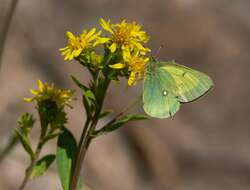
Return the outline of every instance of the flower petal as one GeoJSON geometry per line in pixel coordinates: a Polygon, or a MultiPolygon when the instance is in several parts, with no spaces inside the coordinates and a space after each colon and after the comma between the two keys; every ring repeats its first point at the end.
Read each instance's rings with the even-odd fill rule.
{"type": "Polygon", "coordinates": [[[112,35],[113,33],[113,32],[112,28],[110,24],[110,23],[109,19],[107,23],[102,17],[100,20],[100,24],[103,29],[111,33],[112,35]]]}
{"type": "Polygon", "coordinates": [[[77,50],[76,49],[72,55],[75,57],[77,57],[81,54],[82,50],[80,49],[77,50]]]}
{"type": "Polygon", "coordinates": [[[67,31],[66,35],[68,38],[69,39],[74,39],[75,38],[74,34],[69,31],[67,31]]]}
{"type": "Polygon", "coordinates": [[[122,54],[123,58],[126,62],[130,62],[131,57],[131,53],[130,52],[129,47],[122,47],[122,54]]]}
{"type": "Polygon", "coordinates": [[[110,68],[117,69],[121,69],[125,67],[126,65],[123,63],[115,63],[117,64],[109,65],[110,68]]]}
{"type": "Polygon", "coordinates": [[[96,32],[96,28],[92,28],[86,35],[85,38],[89,38],[96,32]]]}
{"type": "Polygon", "coordinates": [[[32,102],[33,100],[33,98],[24,98],[23,100],[26,102],[32,102]]]}
{"type": "Polygon", "coordinates": [[[117,44],[115,43],[113,43],[109,48],[112,53],[114,53],[115,52],[117,48],[117,44]]]}
{"type": "Polygon", "coordinates": [[[110,39],[110,38],[103,37],[99,37],[95,42],[94,45],[94,47],[98,45],[103,44],[111,40],[110,39]]]}
{"type": "Polygon", "coordinates": [[[30,88],[30,93],[34,95],[38,95],[40,93],[38,91],[31,89],[30,88]]]}
{"type": "Polygon", "coordinates": [[[135,85],[135,79],[136,75],[135,72],[131,72],[128,80],[128,85],[130,86],[135,85]]]}
{"type": "Polygon", "coordinates": [[[44,85],[42,81],[41,80],[38,80],[37,84],[38,82],[38,87],[39,91],[43,91],[44,89],[44,85]]]}

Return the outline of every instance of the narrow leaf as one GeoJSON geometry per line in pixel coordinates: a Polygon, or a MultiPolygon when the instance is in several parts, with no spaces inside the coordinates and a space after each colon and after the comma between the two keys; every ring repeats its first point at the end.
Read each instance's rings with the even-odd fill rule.
{"type": "Polygon", "coordinates": [[[31,179],[37,178],[38,177],[44,174],[48,169],[51,164],[52,164],[55,159],[55,155],[51,154],[47,155],[40,159],[36,164],[32,171],[31,175],[31,179]]]}
{"type": "Polygon", "coordinates": [[[109,115],[109,114],[113,112],[112,110],[108,110],[103,112],[99,115],[99,117],[100,119],[105,117],[109,115]]]}
{"type": "Polygon", "coordinates": [[[94,93],[86,86],[81,83],[80,82],[76,77],[72,76],[71,77],[73,81],[77,86],[83,90],[85,97],[86,95],[89,99],[96,100],[94,93]]]}
{"type": "Polygon", "coordinates": [[[51,140],[55,138],[61,134],[61,132],[57,132],[57,133],[50,134],[45,137],[43,141],[44,143],[44,144],[51,140]]]}
{"type": "Polygon", "coordinates": [[[84,106],[86,111],[87,117],[90,117],[92,114],[92,112],[93,108],[92,110],[93,107],[90,101],[89,102],[89,98],[88,100],[83,94],[82,96],[82,102],[84,106]]]}
{"type": "Polygon", "coordinates": [[[87,90],[86,92],[85,90],[85,94],[84,92],[85,96],[86,96],[90,99],[92,100],[96,100],[95,97],[95,96],[91,90],[87,90]]]}
{"type": "Polygon", "coordinates": [[[28,137],[22,134],[22,133],[17,130],[15,130],[17,136],[21,143],[23,147],[30,156],[32,159],[34,155],[34,153],[30,144],[30,142],[28,138],[26,138],[28,137]]]}
{"type": "Polygon", "coordinates": [[[58,171],[59,177],[60,178],[63,189],[64,190],[69,190],[70,181],[72,166],[76,155],[77,149],[77,144],[75,139],[71,132],[65,128],[64,131],[60,135],[58,139],[57,148],[57,153],[56,158],[58,171]]]}
{"type": "MultiPolygon", "coordinates": [[[[76,189],[78,190],[82,190],[82,185],[80,178],[79,178],[76,189]]],[[[85,188],[83,189],[84,190],[85,190],[85,188]]]]}
{"type": "Polygon", "coordinates": [[[115,130],[121,127],[125,124],[129,122],[129,121],[133,121],[142,120],[148,119],[148,117],[144,115],[139,115],[140,114],[136,115],[126,115],[119,118],[115,120],[112,121],[114,122],[109,122],[109,123],[99,130],[97,130],[94,134],[95,137],[98,136],[105,134],[106,134],[115,130]]]}
{"type": "Polygon", "coordinates": [[[72,75],[71,76],[71,77],[74,83],[80,88],[85,91],[88,90],[88,87],[87,87],[80,82],[77,78],[72,75]]]}
{"type": "Polygon", "coordinates": [[[92,108],[95,103],[96,105],[96,100],[95,96],[91,90],[86,86],[81,83],[76,77],[72,76],[71,77],[73,81],[78,87],[82,89],[83,93],[82,97],[82,101],[86,111],[87,115],[88,116],[90,117],[92,112],[92,108]]]}

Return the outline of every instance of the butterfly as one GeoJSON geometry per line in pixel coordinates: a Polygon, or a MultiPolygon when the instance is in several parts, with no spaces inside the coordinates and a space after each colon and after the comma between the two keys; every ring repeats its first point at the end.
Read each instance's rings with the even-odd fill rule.
{"type": "Polygon", "coordinates": [[[174,115],[180,108],[180,105],[183,103],[191,102],[199,98],[205,94],[211,89],[213,85],[213,81],[210,77],[203,73],[182,65],[178,64],[173,61],[164,62],[160,62],[154,61],[147,65],[143,86],[143,109],[149,116],[159,118],[167,118],[174,115]]]}

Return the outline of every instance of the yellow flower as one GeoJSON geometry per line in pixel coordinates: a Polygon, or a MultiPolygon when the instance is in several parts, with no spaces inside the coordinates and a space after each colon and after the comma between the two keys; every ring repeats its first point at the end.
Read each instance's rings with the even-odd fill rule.
{"type": "Polygon", "coordinates": [[[140,55],[138,51],[133,55],[131,55],[130,52],[126,52],[126,55],[124,59],[125,62],[123,63],[117,63],[113,65],[110,65],[111,68],[116,69],[122,69],[126,67],[128,68],[129,76],[128,81],[128,85],[131,86],[136,84],[136,80],[138,80],[142,79],[146,68],[147,63],[149,62],[149,58],[144,56],[140,55]]]}
{"type": "Polygon", "coordinates": [[[128,84],[129,86],[134,85],[136,84],[136,80],[138,80],[142,79],[143,76],[145,71],[146,66],[149,61],[149,58],[147,57],[143,57],[138,55],[140,54],[136,54],[136,55],[128,57],[129,68],[127,69],[131,72],[130,73],[128,81],[128,84]]]}
{"type": "Polygon", "coordinates": [[[110,44],[109,48],[112,53],[119,49],[122,51],[123,58],[125,56],[126,52],[139,51],[142,53],[140,54],[145,54],[146,52],[150,52],[150,49],[144,47],[144,44],[148,42],[149,38],[149,37],[145,32],[141,30],[141,26],[138,24],[134,22],[129,23],[124,20],[121,23],[117,24],[112,24],[111,25],[110,20],[106,21],[102,18],[100,20],[100,24],[104,30],[108,31],[111,35],[111,37],[99,37],[97,41],[93,44],[96,45],[106,43],[110,43],[110,44]]]}
{"type": "Polygon", "coordinates": [[[43,83],[41,80],[38,80],[38,89],[36,90],[30,90],[33,95],[35,95],[34,97],[30,98],[24,98],[24,101],[29,102],[37,101],[38,103],[43,101],[46,100],[50,100],[56,103],[58,108],[62,107],[66,105],[70,107],[72,107],[68,104],[74,99],[72,97],[74,92],[70,90],[59,89],[59,88],[54,87],[54,84],[43,83]]]}
{"type": "Polygon", "coordinates": [[[59,50],[64,57],[64,60],[71,60],[79,56],[83,50],[84,50],[91,47],[93,42],[94,41],[100,36],[101,32],[102,31],[96,32],[96,28],[92,28],[88,33],[87,30],[85,30],[78,36],[76,36],[72,33],[68,31],[66,34],[66,35],[68,39],[68,44],[66,47],[62,48],[59,49],[59,50]]]}

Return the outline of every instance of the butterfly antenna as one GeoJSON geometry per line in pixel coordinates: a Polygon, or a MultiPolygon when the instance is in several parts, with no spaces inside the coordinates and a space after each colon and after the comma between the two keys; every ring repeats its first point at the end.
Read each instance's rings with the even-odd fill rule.
{"type": "Polygon", "coordinates": [[[152,53],[151,56],[152,59],[155,63],[160,52],[163,47],[163,45],[161,45],[158,49],[154,55],[152,53]]]}
{"type": "Polygon", "coordinates": [[[154,56],[155,57],[157,57],[158,56],[160,52],[163,47],[163,45],[160,45],[160,46],[156,52],[154,56]]]}

